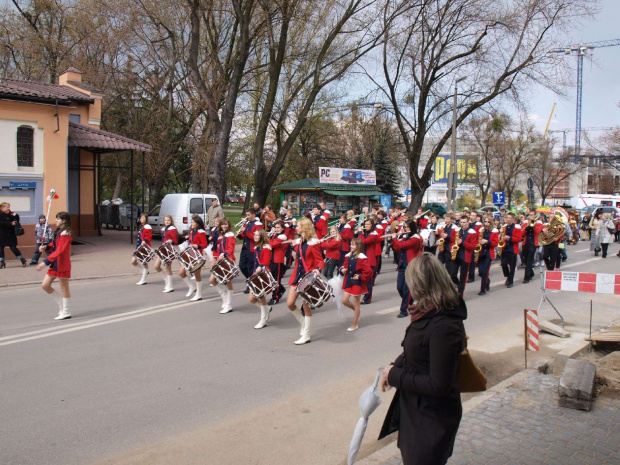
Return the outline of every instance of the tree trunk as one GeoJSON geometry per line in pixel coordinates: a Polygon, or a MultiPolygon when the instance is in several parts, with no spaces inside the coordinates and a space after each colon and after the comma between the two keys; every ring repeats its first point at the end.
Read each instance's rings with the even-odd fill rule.
{"type": "Polygon", "coordinates": [[[117,176],[115,186],[111,200],[121,197],[120,196],[122,185],[122,173],[121,169],[117,169],[117,176]]]}
{"type": "Polygon", "coordinates": [[[412,194],[411,197],[411,202],[408,211],[413,213],[416,212],[418,208],[422,205],[425,192],[425,190],[417,189],[414,190],[414,186],[412,184],[411,189],[412,194]]]}

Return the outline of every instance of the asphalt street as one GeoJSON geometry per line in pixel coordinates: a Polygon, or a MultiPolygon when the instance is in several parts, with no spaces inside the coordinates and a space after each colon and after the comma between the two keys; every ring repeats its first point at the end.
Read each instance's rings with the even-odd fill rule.
{"type": "MultiPolygon", "coordinates": [[[[345,455],[358,412],[357,398],[379,366],[388,363],[398,355],[407,320],[396,318],[398,301],[394,264],[384,263],[384,272],[378,276],[373,305],[363,306],[359,331],[346,333],[353,312],[340,319],[332,302],[317,311],[311,344],[295,347],[299,327],[282,302],[274,307],[268,327],[255,331],[260,312],[241,292],[241,281],[237,282],[232,314],[219,315],[220,301],[214,290],[204,286],[205,301],[190,303],[184,298],[186,288],[177,276],[175,293],[163,294],[161,278],[149,276],[151,284],[137,287],[135,278],[112,278],[72,282],[72,320],[54,322],[54,303],[37,286],[11,287],[0,290],[0,464],[23,464],[155,463],[143,451],[183,449],[185,459],[162,453],[159,463],[338,463],[345,455]],[[233,430],[227,426],[232,418],[251,431],[287,414],[287,409],[305,411],[298,403],[287,400],[314,396],[321,399],[311,424],[319,427],[312,431],[265,432],[260,445],[243,442],[241,425],[233,430]],[[170,441],[188,437],[198,431],[204,432],[202,438],[174,445],[170,441]],[[343,401],[348,385],[358,395],[343,401]],[[295,459],[296,440],[304,453],[295,459]],[[312,436],[312,444],[303,444],[307,436],[312,436]],[[274,439],[287,437],[286,445],[274,439]]],[[[499,265],[492,265],[492,291],[486,296],[477,296],[479,281],[465,289],[469,315],[465,325],[475,349],[495,353],[522,347],[522,309],[538,307],[541,294],[538,278],[525,286],[521,281],[523,270],[518,270],[514,289],[505,289],[499,265]]],[[[549,294],[570,325],[582,331],[588,319],[589,298],[595,298],[594,326],[603,324],[620,315],[612,297],[558,292],[549,294]]],[[[570,248],[565,270],[618,273],[619,259],[613,255],[605,260],[592,257],[585,243],[570,248]]],[[[541,318],[554,319],[554,311],[544,303],[541,318]]],[[[551,350],[560,350],[561,344],[551,339],[551,350]]]]}

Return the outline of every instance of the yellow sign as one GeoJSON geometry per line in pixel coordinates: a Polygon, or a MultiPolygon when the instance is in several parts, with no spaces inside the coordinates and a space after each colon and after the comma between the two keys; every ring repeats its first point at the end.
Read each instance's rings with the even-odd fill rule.
{"type": "MultiPolygon", "coordinates": [[[[478,161],[476,155],[457,155],[456,165],[457,177],[457,183],[466,183],[477,182],[478,178],[478,161]]],[[[451,155],[441,154],[436,157],[435,162],[433,180],[434,183],[448,183],[448,180],[451,169],[451,155]]]]}

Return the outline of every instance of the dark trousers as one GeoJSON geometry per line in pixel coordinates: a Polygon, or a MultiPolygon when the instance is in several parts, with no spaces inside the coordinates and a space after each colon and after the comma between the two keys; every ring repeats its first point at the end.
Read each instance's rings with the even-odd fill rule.
{"type": "Polygon", "coordinates": [[[448,264],[451,260],[451,254],[449,250],[445,250],[442,252],[438,252],[437,257],[441,263],[443,263],[446,267],[447,268],[448,267],[447,262],[448,264]]]}
{"type": "Polygon", "coordinates": [[[338,265],[338,260],[330,258],[327,258],[325,262],[325,266],[323,270],[323,274],[328,280],[332,278],[334,276],[334,272],[336,269],[338,265]]]}
{"type": "Polygon", "coordinates": [[[503,274],[507,279],[505,284],[512,284],[514,279],[517,258],[515,254],[504,250],[501,257],[501,263],[503,274]]]}
{"type": "Polygon", "coordinates": [[[608,251],[609,243],[601,243],[602,251],[602,257],[606,259],[608,251]]]}
{"type": "Polygon", "coordinates": [[[16,258],[21,259],[22,255],[18,248],[15,246],[0,246],[0,261],[4,261],[5,255],[4,256],[4,251],[5,247],[9,247],[9,248],[16,257],[16,258]]]}
{"type": "Polygon", "coordinates": [[[285,262],[287,270],[289,268],[290,268],[293,262],[292,251],[292,247],[288,247],[285,253],[285,262]]]}
{"type": "Polygon", "coordinates": [[[558,253],[558,244],[551,244],[543,247],[543,259],[545,263],[547,270],[554,270],[556,265],[558,253]]]}
{"type": "MultiPolygon", "coordinates": [[[[30,262],[34,264],[35,262],[37,265],[42,254],[39,250],[39,248],[42,244],[41,243],[37,243],[36,246],[35,251],[32,257],[30,262]]],[[[49,254],[46,250],[46,255],[50,255],[49,254]]]]}
{"type": "Polygon", "coordinates": [[[468,274],[468,278],[469,280],[474,281],[475,279],[475,272],[477,265],[475,261],[473,261],[474,257],[474,254],[472,254],[472,261],[470,264],[468,274]]]}
{"type": "Polygon", "coordinates": [[[239,268],[246,279],[250,277],[253,271],[254,257],[254,253],[249,251],[248,249],[242,249],[240,255],[239,268]]]}
{"type": "Polygon", "coordinates": [[[405,278],[405,268],[398,268],[397,285],[397,290],[401,298],[400,313],[402,315],[407,315],[408,311],[407,307],[409,306],[410,295],[410,291],[406,283],[405,278]]]}
{"type": "Polygon", "coordinates": [[[481,277],[481,289],[480,287],[481,292],[485,292],[489,289],[490,285],[490,279],[489,277],[491,264],[492,262],[489,254],[480,258],[478,263],[479,273],[481,277]]]}
{"type": "Polygon", "coordinates": [[[363,300],[365,302],[370,303],[372,299],[373,288],[376,275],[376,267],[372,266],[374,267],[371,267],[373,271],[373,275],[367,282],[367,292],[364,297],[363,300]]]}
{"type": "Polygon", "coordinates": [[[454,262],[455,272],[455,276],[458,276],[457,285],[458,285],[459,295],[463,296],[467,281],[470,267],[473,267],[473,264],[465,262],[464,260],[457,257],[457,258],[454,262]]]}
{"type": "Polygon", "coordinates": [[[272,275],[279,285],[274,289],[272,296],[274,300],[278,301],[283,294],[285,293],[285,289],[281,282],[281,280],[285,270],[285,265],[282,263],[273,263],[273,261],[270,265],[270,270],[272,275]]]}
{"type": "Polygon", "coordinates": [[[525,268],[524,280],[531,280],[534,276],[533,265],[537,247],[533,244],[528,243],[523,246],[522,252],[523,250],[523,257],[525,268]]]}
{"type": "Polygon", "coordinates": [[[378,274],[381,272],[382,262],[382,254],[380,253],[376,258],[377,263],[376,270],[376,274],[378,274]]]}

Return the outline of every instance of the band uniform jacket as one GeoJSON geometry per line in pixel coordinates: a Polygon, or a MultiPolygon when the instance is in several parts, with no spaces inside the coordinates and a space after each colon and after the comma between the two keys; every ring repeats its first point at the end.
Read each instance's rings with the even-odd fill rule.
{"type": "Polygon", "coordinates": [[[374,268],[377,264],[376,255],[376,245],[379,241],[379,236],[376,230],[374,230],[369,233],[364,232],[358,236],[362,240],[364,248],[363,253],[368,257],[369,265],[374,268]]]}
{"type": "Polygon", "coordinates": [[[261,248],[256,246],[254,253],[254,257],[252,274],[254,274],[257,268],[261,267],[269,269],[271,261],[272,254],[272,250],[270,245],[266,245],[261,248]]]}
{"type": "Polygon", "coordinates": [[[297,239],[294,245],[294,250],[296,254],[295,266],[291,277],[289,281],[289,285],[293,286],[307,273],[316,269],[322,270],[325,264],[323,258],[320,246],[319,240],[314,238],[307,241],[302,241],[301,239],[297,239]]]}
{"type": "Polygon", "coordinates": [[[466,263],[471,263],[473,251],[478,244],[479,240],[479,236],[473,228],[470,228],[466,231],[462,229],[458,231],[458,235],[456,236],[463,240],[459,246],[459,248],[457,255],[457,259],[461,259],[466,263]]]}
{"type": "Polygon", "coordinates": [[[201,251],[206,248],[208,244],[206,232],[203,228],[198,230],[191,230],[188,235],[187,238],[190,245],[198,245],[197,249],[201,251]]]}
{"type": "Polygon", "coordinates": [[[250,222],[248,221],[245,226],[238,234],[238,237],[243,240],[242,250],[248,250],[253,253],[255,249],[254,232],[258,229],[262,229],[262,224],[259,219],[255,219],[254,221],[250,222]]]}
{"type": "Polygon", "coordinates": [[[506,226],[505,232],[505,236],[509,236],[511,238],[506,240],[506,245],[502,253],[509,251],[509,253],[519,254],[519,244],[522,239],[522,230],[520,224],[513,224],[515,225],[506,226]]]}
{"type": "Polygon", "coordinates": [[[445,464],[452,453],[456,435],[462,414],[462,409],[457,374],[457,365],[460,355],[464,348],[465,334],[463,322],[467,317],[467,309],[462,297],[455,308],[429,312],[416,321],[411,322],[407,329],[402,344],[403,352],[395,361],[388,377],[388,383],[397,389],[385,419],[379,439],[399,430],[397,445],[401,451],[404,465],[432,465],[445,464]]]}
{"type": "Polygon", "coordinates": [[[351,252],[345,256],[343,267],[346,269],[343,284],[343,291],[353,295],[362,295],[368,292],[367,281],[373,277],[373,272],[368,262],[366,255],[360,252],[356,257],[352,257],[351,252]],[[355,274],[359,275],[358,279],[352,279],[355,274]]]}
{"type": "Polygon", "coordinates": [[[286,252],[289,246],[290,245],[283,243],[289,239],[285,234],[279,234],[270,240],[270,245],[272,249],[273,253],[273,263],[280,264],[284,264],[286,252]]]}
{"type": "Polygon", "coordinates": [[[71,272],[71,262],[70,258],[71,250],[71,245],[72,239],[70,234],[66,231],[61,232],[60,235],[56,230],[52,243],[48,245],[47,250],[51,249],[53,251],[44,259],[44,263],[49,266],[51,265],[53,270],[62,273],[71,272]]]}
{"type": "MultiPolygon", "coordinates": [[[[234,256],[235,246],[236,242],[234,232],[229,231],[224,234],[218,237],[218,241],[216,245],[217,252],[217,256],[222,255],[227,257],[235,263],[235,254],[234,256]]],[[[214,257],[216,254],[214,250],[214,257]]]]}
{"type": "Polygon", "coordinates": [[[325,251],[325,256],[330,259],[339,260],[341,251],[342,241],[335,238],[325,241],[321,242],[321,249],[325,251]]]}
{"type": "Polygon", "coordinates": [[[177,245],[178,243],[178,232],[175,226],[172,225],[165,227],[162,242],[164,244],[168,241],[172,241],[172,244],[177,245]]]}
{"type": "Polygon", "coordinates": [[[499,240],[499,232],[495,227],[490,231],[484,229],[483,235],[483,239],[490,241],[485,244],[481,244],[481,249],[479,257],[481,258],[489,256],[492,261],[495,257],[495,247],[497,247],[499,240]]]}
{"type": "Polygon", "coordinates": [[[140,247],[144,242],[151,248],[152,238],[152,228],[150,224],[145,224],[140,227],[137,234],[137,243],[136,248],[140,247]]]}
{"type": "Polygon", "coordinates": [[[543,224],[541,220],[537,220],[534,227],[529,226],[529,222],[524,223],[525,226],[522,225],[522,241],[524,245],[528,243],[533,243],[537,247],[539,247],[539,236],[545,226],[543,224]]]}
{"type": "Polygon", "coordinates": [[[454,225],[446,226],[444,223],[444,226],[438,230],[438,240],[440,239],[442,234],[446,233],[448,236],[444,241],[444,252],[449,251],[454,244],[455,243],[456,235],[459,229],[454,225]]]}
{"type": "Polygon", "coordinates": [[[405,251],[407,253],[400,253],[398,268],[402,269],[406,268],[409,262],[421,254],[423,250],[423,241],[417,233],[410,236],[404,236],[402,239],[394,238],[391,243],[392,248],[397,252],[405,251]]]}
{"type": "Polygon", "coordinates": [[[327,235],[328,229],[328,220],[330,216],[329,210],[322,210],[314,219],[314,224],[316,233],[318,238],[321,239],[327,235]]]}
{"type": "Polygon", "coordinates": [[[349,223],[339,224],[338,230],[342,240],[341,242],[342,252],[346,254],[350,251],[350,242],[353,237],[353,230],[349,223]]]}
{"type": "Polygon", "coordinates": [[[417,222],[418,230],[421,230],[426,229],[426,228],[428,224],[429,220],[428,216],[425,215],[417,219],[417,222]]]}

